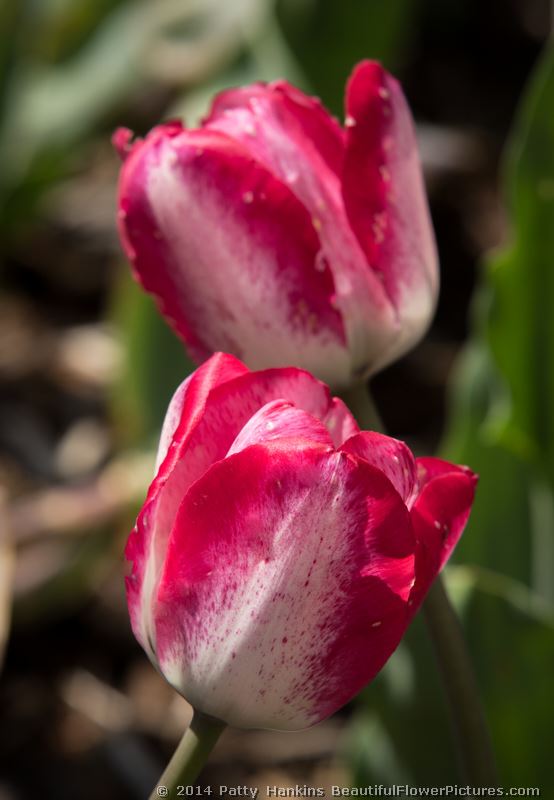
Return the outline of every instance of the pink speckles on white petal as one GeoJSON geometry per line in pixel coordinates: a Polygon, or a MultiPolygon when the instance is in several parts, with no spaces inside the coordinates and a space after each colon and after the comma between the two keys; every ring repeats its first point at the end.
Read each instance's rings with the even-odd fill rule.
{"type": "Polygon", "coordinates": [[[372,678],[396,646],[406,624],[406,598],[413,579],[415,545],[407,511],[387,482],[372,470],[318,446],[282,449],[278,442],[249,448],[212,467],[190,491],[180,508],[169,543],[166,562],[158,593],[157,616],[158,659],[163,673],[198,708],[237,726],[297,729],[311,725],[333,712],[372,678]]]}

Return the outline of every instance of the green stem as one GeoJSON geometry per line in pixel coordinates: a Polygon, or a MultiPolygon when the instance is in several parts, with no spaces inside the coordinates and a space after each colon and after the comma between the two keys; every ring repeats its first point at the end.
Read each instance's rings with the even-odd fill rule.
{"type": "Polygon", "coordinates": [[[341,398],[348,407],[357,421],[362,430],[376,431],[380,431],[384,432],[384,425],[365,383],[361,383],[353,386],[345,390],[341,393],[341,398]]]}
{"type": "MultiPolygon", "coordinates": [[[[472,664],[467,650],[461,625],[448,597],[441,577],[437,576],[423,604],[424,615],[440,669],[450,711],[451,720],[465,777],[472,786],[498,786],[494,755],[485,717],[472,664]]],[[[384,432],[384,427],[366,386],[358,385],[341,395],[363,430],[374,430],[384,432]]]]}
{"type": "Polygon", "coordinates": [[[225,723],[203,714],[195,710],[191,724],[185,733],[171,759],[150,796],[150,800],[156,800],[160,797],[174,798],[178,796],[178,786],[192,785],[199,774],[218,739],[225,727],[225,723]],[[163,786],[167,793],[160,794],[159,788],[163,786]]]}
{"type": "Polygon", "coordinates": [[[434,648],[450,710],[452,725],[465,775],[471,785],[477,787],[492,787],[498,785],[493,749],[473,668],[465,642],[462,627],[445,589],[442,579],[438,576],[428,593],[423,605],[424,616],[434,648]]]}

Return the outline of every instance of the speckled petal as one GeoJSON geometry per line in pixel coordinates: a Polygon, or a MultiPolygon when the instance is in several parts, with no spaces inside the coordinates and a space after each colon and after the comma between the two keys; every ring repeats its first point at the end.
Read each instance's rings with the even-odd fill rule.
{"type": "Polygon", "coordinates": [[[158,664],[164,675],[195,707],[237,726],[297,729],[312,725],[340,708],[376,674],[398,644],[407,624],[407,600],[414,576],[414,538],[407,509],[382,473],[354,456],[330,451],[320,445],[293,447],[273,442],[249,447],[214,465],[191,487],[179,509],[169,542],[155,610],[158,664]]]}
{"type": "MultiPolygon", "coordinates": [[[[261,408],[272,401],[284,400],[314,417],[314,434],[317,419],[325,425],[334,444],[341,444],[344,436],[357,427],[352,417],[339,401],[331,397],[327,387],[308,373],[295,368],[273,369],[252,373],[234,357],[223,354],[216,354],[179,387],[169,407],[164,424],[158,455],[159,469],[127,544],[126,558],[133,563],[131,575],[127,579],[127,595],[133,629],[137,638],[153,658],[155,639],[152,627],[151,598],[156,586],[168,536],[180,503],[192,483],[200,477],[211,464],[225,457],[243,428],[261,408]]],[[[320,441],[327,435],[321,430],[320,441]]]]}

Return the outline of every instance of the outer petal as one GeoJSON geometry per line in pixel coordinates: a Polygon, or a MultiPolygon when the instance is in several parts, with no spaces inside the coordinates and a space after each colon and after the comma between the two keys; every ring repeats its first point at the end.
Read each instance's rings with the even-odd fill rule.
{"type": "Polygon", "coordinates": [[[146,599],[154,583],[177,506],[180,499],[170,484],[168,490],[163,492],[174,471],[190,438],[203,417],[207,400],[213,388],[249,371],[233,356],[217,353],[180,385],[171,401],[164,421],[157,459],[157,475],[149,489],[146,501],[137,520],[137,525],[129,537],[125,552],[126,559],[132,563],[132,570],[126,581],[128,603],[132,627],[136,637],[150,655],[154,657],[150,644],[150,613],[146,599]]]}
{"type": "MultiPolygon", "coordinates": [[[[164,460],[179,425],[184,422],[185,428],[181,428],[179,439],[183,441],[198,422],[204,410],[207,398],[213,388],[241,375],[249,373],[248,368],[233,356],[222,353],[216,353],[201,367],[183,381],[174,394],[170,402],[164,421],[161,432],[156,461],[156,472],[164,460]],[[187,391],[192,382],[191,392],[187,391]]],[[[175,452],[174,459],[180,455],[175,452]]]]}
{"type": "Polygon", "coordinates": [[[436,300],[438,285],[438,266],[435,242],[428,208],[412,119],[400,85],[378,63],[366,61],[357,66],[350,79],[346,93],[347,132],[343,179],[343,196],[348,218],[372,269],[381,275],[386,292],[396,310],[398,319],[398,338],[382,354],[380,366],[391,361],[411,346],[425,331],[429,324],[436,300]]]}
{"type": "Polygon", "coordinates": [[[342,445],[341,450],[357,455],[383,472],[391,482],[408,507],[412,504],[417,488],[417,474],[416,463],[412,453],[405,443],[380,433],[363,431],[349,439],[346,443],[342,445]]]}
{"type": "MultiPolygon", "coordinates": [[[[283,81],[267,85],[260,84],[223,93],[215,101],[210,115],[206,121],[207,127],[222,131],[248,148],[249,152],[285,183],[308,210],[321,243],[316,267],[323,271],[330,267],[335,283],[335,306],[340,309],[345,324],[351,359],[350,376],[367,373],[391,338],[396,336],[395,314],[378,275],[370,269],[365,255],[349,224],[342,199],[341,186],[344,135],[337,124],[315,99],[307,97],[283,81]]],[[[341,382],[334,377],[334,386],[341,382]]]]}
{"type": "Polygon", "coordinates": [[[417,460],[419,479],[419,493],[411,511],[412,522],[417,541],[416,562],[416,580],[410,600],[413,613],[417,609],[431,584],[450,556],[467,523],[474,497],[478,477],[466,467],[460,467],[438,459],[424,458],[417,460]]]}
{"type": "Polygon", "coordinates": [[[308,212],[289,189],[250,155],[244,147],[216,130],[181,131],[160,127],[140,145],[135,145],[123,166],[120,184],[120,232],[127,254],[141,283],[158,298],[162,310],[199,360],[218,350],[232,352],[244,359],[251,368],[290,364],[307,365],[321,376],[345,381],[350,369],[341,315],[332,305],[336,290],[329,268],[315,269],[320,245],[308,212]]]}
{"type": "Polygon", "coordinates": [[[125,557],[134,564],[131,575],[127,580],[127,593],[132,625],[136,636],[153,659],[155,648],[151,602],[159,576],[160,566],[165,556],[167,538],[179,506],[189,487],[216,461],[225,457],[239,433],[257,411],[271,401],[285,399],[327,425],[333,442],[340,445],[344,433],[355,427],[355,422],[336,400],[331,399],[328,388],[308,373],[295,368],[267,370],[251,374],[236,358],[217,353],[193,374],[177,391],[170,405],[164,424],[158,459],[161,465],[128,542],[125,557]]]}
{"type": "Polygon", "coordinates": [[[180,508],[171,537],[158,594],[156,626],[158,663],[164,675],[195,707],[240,727],[302,728],[321,720],[342,705],[376,674],[397,645],[408,623],[406,602],[413,579],[414,540],[408,512],[386,478],[376,469],[343,453],[330,453],[319,446],[299,449],[272,443],[250,447],[214,465],[189,491],[180,508]]]}

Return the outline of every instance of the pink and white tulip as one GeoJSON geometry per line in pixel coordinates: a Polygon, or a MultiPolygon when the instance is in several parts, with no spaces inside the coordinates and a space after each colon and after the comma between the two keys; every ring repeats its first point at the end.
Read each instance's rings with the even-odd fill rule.
{"type": "Polygon", "coordinates": [[[232,356],[215,354],[179,387],[168,409],[159,448],[157,473],[125,550],[133,569],[126,582],[133,633],[164,676],[196,709],[235,726],[294,730],[310,726],[338,710],[377,674],[397,646],[420,603],[462,533],[472,505],[476,476],[468,469],[435,459],[415,459],[406,444],[381,434],[361,431],[341,400],[331,397],[328,388],[302,369],[288,368],[251,372],[232,356]]]}
{"type": "Polygon", "coordinates": [[[156,297],[162,311],[199,362],[218,350],[234,353],[254,369],[291,364],[306,368],[335,387],[344,387],[385,366],[411,348],[427,330],[434,309],[438,286],[437,256],[411,115],[399,83],[375,62],[362,62],[356,67],[347,85],[344,128],[315,100],[283,81],[225,91],[216,97],[210,113],[199,129],[186,130],[179,121],[159,125],[143,140],[131,144],[131,132],[120,129],[113,139],[124,159],[119,186],[119,229],[124,248],[140,283],[156,297]]]}

